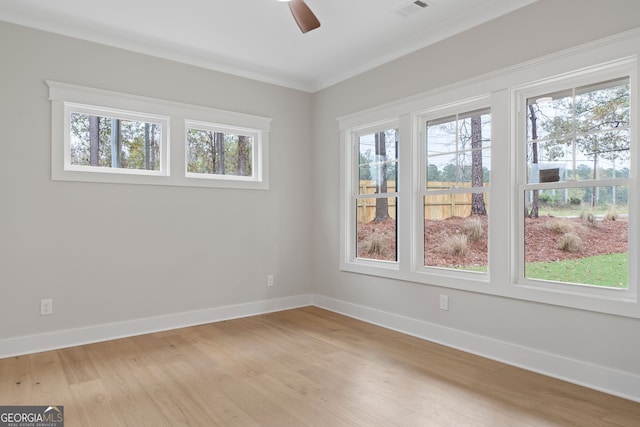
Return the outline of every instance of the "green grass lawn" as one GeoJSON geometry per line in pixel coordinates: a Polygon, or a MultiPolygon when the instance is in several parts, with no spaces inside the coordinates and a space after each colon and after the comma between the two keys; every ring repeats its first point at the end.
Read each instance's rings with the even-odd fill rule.
{"type": "Polygon", "coordinates": [[[615,212],[619,215],[624,215],[628,214],[628,206],[617,206],[613,209],[607,206],[585,207],[569,205],[571,206],[555,206],[543,205],[539,207],[539,216],[547,216],[564,217],[579,216],[584,213],[585,214],[591,213],[596,216],[604,216],[610,212],[615,212]]]}
{"type": "Polygon", "coordinates": [[[526,277],[533,279],[542,279],[547,280],[617,288],[628,288],[628,278],[627,274],[628,266],[628,257],[627,253],[617,253],[583,258],[579,259],[553,262],[544,262],[528,263],[526,266],[526,277]]]}

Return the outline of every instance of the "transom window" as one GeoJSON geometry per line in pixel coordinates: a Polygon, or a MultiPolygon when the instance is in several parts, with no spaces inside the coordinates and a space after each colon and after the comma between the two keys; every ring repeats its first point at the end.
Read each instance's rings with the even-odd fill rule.
{"type": "Polygon", "coordinates": [[[52,108],[52,135],[51,176],[53,180],[67,181],[229,188],[240,189],[268,189],[268,158],[270,118],[91,88],[56,82],[47,81],[52,108]]]}
{"type": "Polygon", "coordinates": [[[186,156],[188,177],[203,178],[234,179],[255,180],[260,168],[256,168],[254,159],[255,147],[259,139],[259,132],[247,129],[230,129],[219,125],[186,121],[186,129],[187,151],[186,156]]]}
{"type": "Polygon", "coordinates": [[[161,173],[163,169],[162,153],[167,139],[163,136],[166,131],[168,121],[166,117],[100,108],[67,103],[65,106],[69,130],[65,164],[66,170],[81,170],[90,171],[95,168],[99,168],[103,171],[117,172],[121,170],[132,171],[145,171],[161,173]]]}

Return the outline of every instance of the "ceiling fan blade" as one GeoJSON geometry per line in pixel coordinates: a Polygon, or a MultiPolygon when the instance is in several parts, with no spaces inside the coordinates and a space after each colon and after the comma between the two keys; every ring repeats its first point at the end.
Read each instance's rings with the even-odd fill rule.
{"type": "Polygon", "coordinates": [[[306,4],[303,0],[292,0],[288,3],[291,12],[294,18],[302,33],[307,33],[307,32],[320,27],[320,22],[311,10],[306,4]]]}

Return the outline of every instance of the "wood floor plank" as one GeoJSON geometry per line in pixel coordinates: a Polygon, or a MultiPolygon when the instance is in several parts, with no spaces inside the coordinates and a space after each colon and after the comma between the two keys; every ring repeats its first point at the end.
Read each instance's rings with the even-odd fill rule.
{"type": "Polygon", "coordinates": [[[0,400],[1,404],[10,405],[17,405],[25,401],[31,401],[34,399],[32,381],[30,367],[29,356],[21,356],[4,359],[0,365],[0,373],[1,377],[0,388],[0,400]]]}
{"type": "Polygon", "coordinates": [[[596,426],[636,427],[640,425],[640,404],[405,335],[315,307],[304,308],[156,333],[55,351],[0,360],[0,404],[35,405],[54,403],[65,406],[65,421],[68,426],[318,426],[515,426],[519,427],[596,426]]]}
{"type": "Polygon", "coordinates": [[[148,396],[155,404],[157,411],[163,415],[169,423],[169,425],[207,425],[211,423],[211,420],[193,400],[176,385],[169,375],[165,372],[166,366],[161,366],[154,364],[149,364],[145,366],[137,366],[132,369],[132,378],[139,383],[148,396]]]}
{"type": "MultiPolygon", "coordinates": [[[[63,405],[63,402],[68,402],[73,400],[66,375],[63,370],[61,361],[57,352],[44,352],[35,354],[29,355],[31,388],[33,393],[32,404],[45,406],[54,405],[63,405]]],[[[76,408],[73,406],[65,409],[65,416],[69,416],[72,420],[78,416],[76,408]]]]}
{"type": "Polygon", "coordinates": [[[148,425],[171,425],[166,418],[162,416],[155,403],[148,395],[140,383],[132,380],[134,367],[154,363],[140,349],[135,346],[135,342],[129,339],[124,339],[102,343],[88,347],[88,354],[94,361],[94,366],[100,377],[102,388],[111,392],[111,400],[110,404],[118,415],[121,423],[125,425],[135,426],[148,425]]]}
{"type": "Polygon", "coordinates": [[[167,372],[184,393],[211,419],[210,425],[251,427],[261,425],[242,409],[243,404],[238,405],[225,394],[221,385],[228,376],[219,368],[213,367],[208,371],[195,372],[187,362],[177,362],[167,367],[167,372]]]}
{"type": "Polygon", "coordinates": [[[93,360],[86,355],[86,346],[77,346],[79,347],[66,348],[58,351],[58,353],[61,363],[69,384],[77,384],[98,379],[98,376],[93,365],[93,360]]]}
{"type": "Polygon", "coordinates": [[[65,425],[71,426],[96,427],[107,425],[115,427],[125,427],[128,425],[121,418],[127,414],[122,413],[121,409],[113,406],[112,404],[114,392],[106,389],[100,380],[91,380],[70,384],[69,386],[74,402],[73,409],[76,414],[77,419],[67,412],[67,406],[65,403],[65,425]]]}

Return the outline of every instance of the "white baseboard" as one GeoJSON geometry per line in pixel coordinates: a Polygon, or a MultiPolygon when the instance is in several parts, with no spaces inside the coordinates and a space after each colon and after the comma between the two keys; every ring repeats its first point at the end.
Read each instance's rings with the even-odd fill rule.
{"type": "Polygon", "coordinates": [[[167,315],[99,325],[93,326],[11,338],[0,340],[0,358],[4,358],[58,349],[167,330],[268,313],[312,305],[312,295],[301,295],[205,309],[201,310],[171,314],[167,315]]]}
{"type": "Polygon", "coordinates": [[[319,295],[313,295],[313,305],[403,333],[511,365],[634,401],[640,402],[640,376],[606,367],[486,337],[379,310],[319,295]]]}

